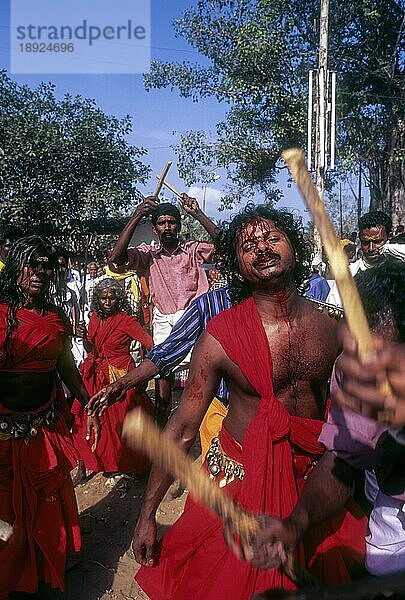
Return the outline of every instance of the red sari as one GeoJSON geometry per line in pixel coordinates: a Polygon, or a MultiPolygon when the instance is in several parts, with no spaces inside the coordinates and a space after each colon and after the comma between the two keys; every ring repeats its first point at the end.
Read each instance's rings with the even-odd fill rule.
{"type": "MultiPolygon", "coordinates": [[[[244,465],[245,475],[243,481],[236,479],[224,488],[242,507],[253,513],[264,513],[286,518],[292,511],[312,462],[321,456],[323,449],[317,441],[323,422],[291,416],[274,396],[272,385],[272,359],[266,335],[253,298],[220,314],[207,325],[207,331],[220,342],[230,359],[238,365],[244,375],[261,396],[257,413],[247,428],[242,446],[223,428],[220,434],[220,442],[226,454],[244,465]]],[[[253,568],[247,563],[238,560],[224,543],[221,520],[189,496],[183,514],[163,539],[159,564],[155,567],[142,567],[135,578],[152,600],[216,600],[220,597],[224,600],[246,600],[254,594],[276,587],[295,589],[292,581],[278,569],[262,570],[253,568]]],[[[351,501],[342,512],[308,533],[298,553],[298,557],[323,583],[332,584],[350,580],[350,569],[362,563],[367,519],[351,501]]]]}
{"type": "MultiPolygon", "coordinates": [[[[7,598],[10,591],[37,592],[39,581],[44,581],[63,590],[66,556],[68,552],[79,551],[81,543],[79,522],[76,501],[70,475],[77,461],[77,456],[62,412],[63,400],[59,381],[55,372],[55,382],[49,400],[35,412],[44,411],[57,397],[60,401],[57,421],[53,427],[41,427],[36,436],[27,440],[17,439],[0,440],[0,518],[12,524],[14,529],[13,535],[6,545],[0,547],[0,599],[7,598]]],[[[7,306],[0,304],[0,371],[10,373],[55,371],[56,362],[67,340],[67,333],[64,323],[58,314],[51,312],[42,317],[25,309],[17,310],[18,327],[11,340],[13,359],[12,365],[7,363],[3,353],[6,330],[7,306]]],[[[0,423],[3,415],[14,413],[0,404],[0,423]]]]}
{"type": "MultiPolygon", "coordinates": [[[[121,441],[122,423],[128,411],[137,406],[141,406],[148,414],[153,414],[153,407],[147,394],[131,389],[126,394],[124,399],[110,406],[100,418],[101,426],[100,440],[94,454],[90,449],[89,444],[86,440],[86,416],[80,404],[76,400],[71,410],[76,416],[72,431],[75,444],[87,469],[94,472],[104,471],[109,472],[130,472],[136,475],[142,474],[149,467],[145,456],[125,448],[121,441]]],[[[135,366],[129,351],[131,341],[136,340],[148,348],[152,347],[152,339],[143,329],[136,318],[121,312],[102,320],[94,312],[89,319],[88,339],[93,345],[93,349],[79,367],[88,393],[92,396],[113,380],[111,374],[114,368],[120,370],[120,377],[135,366]]]]}

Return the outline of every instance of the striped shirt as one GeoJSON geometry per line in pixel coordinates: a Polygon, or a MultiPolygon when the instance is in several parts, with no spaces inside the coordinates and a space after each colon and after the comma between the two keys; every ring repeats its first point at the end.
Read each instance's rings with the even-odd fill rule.
{"type": "MultiPolygon", "coordinates": [[[[173,328],[170,334],[166,340],[149,351],[146,357],[154,363],[159,369],[162,375],[167,377],[182,361],[193,347],[199,336],[205,329],[208,322],[214,317],[231,306],[228,293],[228,288],[222,287],[223,288],[213,290],[201,295],[193,301],[173,328]]],[[[227,403],[227,388],[225,383],[222,379],[217,394],[218,399],[227,403]]]]}

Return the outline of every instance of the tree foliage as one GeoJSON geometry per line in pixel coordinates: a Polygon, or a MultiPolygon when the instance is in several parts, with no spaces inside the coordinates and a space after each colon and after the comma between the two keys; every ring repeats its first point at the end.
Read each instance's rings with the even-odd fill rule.
{"type": "Polygon", "coordinates": [[[56,99],[54,85],[42,83],[36,90],[14,83],[3,70],[0,74],[0,146],[4,152],[0,162],[0,221],[5,222],[11,220],[24,226],[27,230],[34,225],[53,226],[56,230],[71,233],[84,233],[90,229],[92,220],[118,216],[127,209],[139,194],[135,186],[139,182],[146,183],[150,169],[140,161],[147,151],[129,145],[124,137],[132,130],[129,116],[121,120],[103,113],[93,100],[67,95],[61,100],[56,99]]]}
{"type": "MultiPolygon", "coordinates": [[[[182,175],[190,183],[203,180],[205,174],[213,165],[226,168],[231,182],[239,188],[257,189],[266,194],[273,186],[281,149],[293,145],[306,146],[307,70],[317,68],[319,0],[291,0],[287,3],[283,0],[200,0],[174,23],[177,35],[184,38],[205,57],[206,67],[188,62],[176,63],[153,62],[150,73],[145,76],[146,89],[168,87],[194,101],[210,96],[230,105],[225,120],[218,124],[214,136],[202,131],[184,133],[178,150],[182,175]]],[[[330,0],[329,25],[330,69],[338,72],[338,135],[340,167],[350,169],[361,161],[369,173],[373,206],[389,208],[391,194],[399,192],[402,182],[393,175],[403,167],[404,93],[404,38],[402,34],[404,13],[402,0],[353,0],[349,2],[330,0]]]]}

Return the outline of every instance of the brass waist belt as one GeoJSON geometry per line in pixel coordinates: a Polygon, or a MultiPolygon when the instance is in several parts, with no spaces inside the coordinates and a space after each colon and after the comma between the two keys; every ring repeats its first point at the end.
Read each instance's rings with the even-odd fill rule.
{"type": "Polygon", "coordinates": [[[31,414],[13,413],[0,414],[0,441],[4,441],[12,439],[23,439],[28,442],[29,439],[36,436],[40,427],[45,427],[50,428],[54,427],[58,417],[56,400],[43,411],[31,414]]]}
{"type": "Polygon", "coordinates": [[[227,456],[223,451],[217,436],[212,441],[206,455],[206,460],[209,474],[211,479],[217,478],[216,477],[223,472],[224,476],[219,482],[219,487],[221,488],[232,482],[236,478],[242,481],[245,474],[243,465],[227,456]]]}

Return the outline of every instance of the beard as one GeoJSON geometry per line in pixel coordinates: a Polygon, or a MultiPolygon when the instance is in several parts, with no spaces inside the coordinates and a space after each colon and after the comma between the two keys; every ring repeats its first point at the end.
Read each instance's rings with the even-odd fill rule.
{"type": "Polygon", "coordinates": [[[162,241],[171,241],[175,239],[177,239],[177,235],[175,233],[168,231],[166,231],[162,233],[161,237],[162,241]]]}

